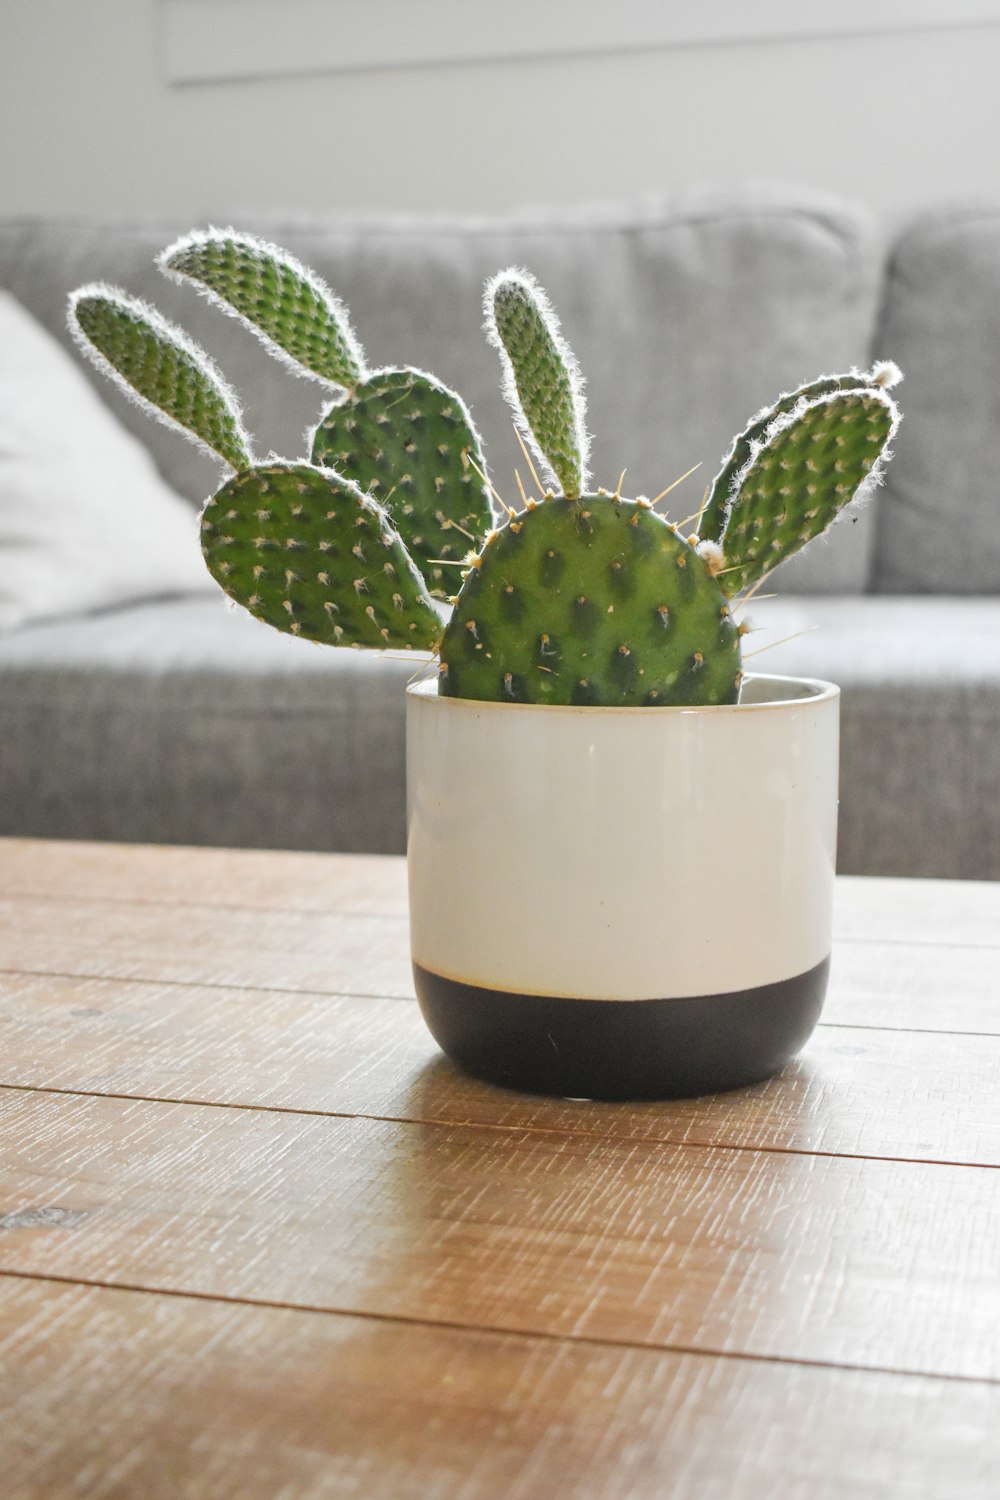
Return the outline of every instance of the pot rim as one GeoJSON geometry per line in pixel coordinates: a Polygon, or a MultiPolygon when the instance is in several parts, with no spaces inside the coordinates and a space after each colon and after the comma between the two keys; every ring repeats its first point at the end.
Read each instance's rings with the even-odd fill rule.
{"type": "Polygon", "coordinates": [[[583,715],[589,718],[596,715],[625,716],[641,715],[651,720],[664,716],[745,714],[750,712],[791,710],[830,701],[840,696],[840,686],[820,678],[776,674],[748,673],[743,679],[744,687],[750,684],[773,684],[793,689],[789,696],[767,697],[760,701],[713,705],[573,705],[529,703],[441,696],[438,692],[438,676],[422,678],[408,685],[406,691],[407,697],[422,701],[433,700],[456,712],[463,711],[539,714],[583,715]]]}

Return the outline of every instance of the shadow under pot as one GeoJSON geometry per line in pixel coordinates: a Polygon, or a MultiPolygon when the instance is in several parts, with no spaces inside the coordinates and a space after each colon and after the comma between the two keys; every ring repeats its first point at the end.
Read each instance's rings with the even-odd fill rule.
{"type": "Polygon", "coordinates": [[[837,815],[839,688],[817,680],[748,675],[738,705],[694,708],[581,708],[483,702],[438,696],[436,681],[411,685],[407,697],[408,856],[412,961],[418,998],[430,1031],[444,1052],[465,1071],[497,1085],[574,1098],[631,1099],[689,1096],[747,1085],[771,1076],[801,1049],[816,1025],[825,995],[830,954],[837,815]]]}

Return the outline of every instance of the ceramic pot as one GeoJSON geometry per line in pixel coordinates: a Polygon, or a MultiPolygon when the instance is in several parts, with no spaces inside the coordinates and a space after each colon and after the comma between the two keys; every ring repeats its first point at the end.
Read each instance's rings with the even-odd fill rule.
{"type": "Polygon", "coordinates": [[[481,702],[438,696],[436,681],[411,685],[407,703],[408,839],[412,957],[417,993],[428,1026],[444,1052],[469,1073],[498,1084],[573,1098],[649,1098],[696,1094],[749,1084],[773,1074],[805,1044],[821,1012],[829,964],[836,839],[839,689],[821,681],[748,675],[738,705],[701,708],[581,708],[481,702]]]}

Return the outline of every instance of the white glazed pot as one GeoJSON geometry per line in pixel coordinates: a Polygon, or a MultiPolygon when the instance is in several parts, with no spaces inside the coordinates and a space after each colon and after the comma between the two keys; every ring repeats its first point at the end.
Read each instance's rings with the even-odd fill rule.
{"type": "Polygon", "coordinates": [[[837,817],[839,688],[816,680],[748,675],[738,705],[696,708],[582,708],[482,702],[438,696],[436,681],[411,685],[407,704],[408,840],[412,956],[418,997],[427,1023],[442,1049],[467,1071],[499,1084],[574,1097],[668,1097],[733,1088],[769,1076],[800,1049],[816,1025],[824,997],[829,963],[837,817]]]}

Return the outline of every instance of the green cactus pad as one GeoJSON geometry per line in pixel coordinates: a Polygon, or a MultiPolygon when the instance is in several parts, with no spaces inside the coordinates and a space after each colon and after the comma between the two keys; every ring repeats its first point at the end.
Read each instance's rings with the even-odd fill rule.
{"type": "Polygon", "coordinates": [[[270,464],[236,474],[208,503],[202,515],[202,547],[209,570],[227,594],[255,617],[290,634],[333,645],[434,650],[440,638],[443,624],[402,541],[391,527],[381,507],[352,484],[333,473],[305,465],[270,464]]]}
{"type": "Polygon", "coordinates": [[[698,534],[702,540],[719,541],[725,528],[726,515],[734,479],[750,461],[757,446],[764,441],[766,432],[777,419],[787,414],[797,405],[842,390],[869,388],[872,383],[870,376],[856,372],[845,375],[822,377],[783,395],[771,406],[757,413],[742,433],[735,439],[722,467],[711,483],[707,500],[699,521],[698,534]]]}
{"type": "Polygon", "coordinates": [[[440,692],[450,697],[552,704],[653,705],[730,703],[736,701],[741,673],[739,635],[727,603],[701,558],[663,518],[641,503],[590,494],[576,499],[551,498],[517,516],[490,540],[465,582],[442,642],[440,692]]]}
{"type": "Polygon", "coordinates": [[[487,491],[477,469],[486,473],[480,440],[461,398],[432,378],[410,368],[375,371],[342,402],[329,409],[313,435],[312,461],[339,471],[388,507],[398,531],[426,577],[431,591],[441,598],[451,594],[458,583],[457,563],[481,546],[494,521],[487,491]]]}
{"type": "Polygon", "coordinates": [[[586,486],[589,445],[584,425],[585,411],[582,382],[574,356],[561,335],[554,312],[534,279],[522,271],[505,271],[493,279],[486,287],[485,306],[487,335],[501,355],[505,370],[504,392],[514,411],[516,424],[535,451],[543,467],[566,497],[578,497],[586,486]]]}
{"type": "Polygon", "coordinates": [[[758,581],[785,559],[828,528],[874,470],[898,422],[894,401],[879,388],[825,395],[778,419],[765,441],[737,479],[721,543],[725,558],[725,570],[718,578],[728,596],[737,593],[758,581]]]}
{"type": "Polygon", "coordinates": [[[104,283],[81,287],[70,298],[69,327],[84,354],[154,415],[179,429],[238,471],[253,463],[249,441],[236,400],[205,352],[153,308],[104,283]]]}
{"type": "Polygon", "coordinates": [[[274,352],[287,354],[300,373],[309,373],[333,384],[352,387],[364,376],[363,353],[352,331],[346,309],[318,277],[285,251],[244,234],[215,230],[186,236],[164,251],[158,259],[159,268],[174,279],[192,281],[214,301],[241,316],[274,352]]]}

